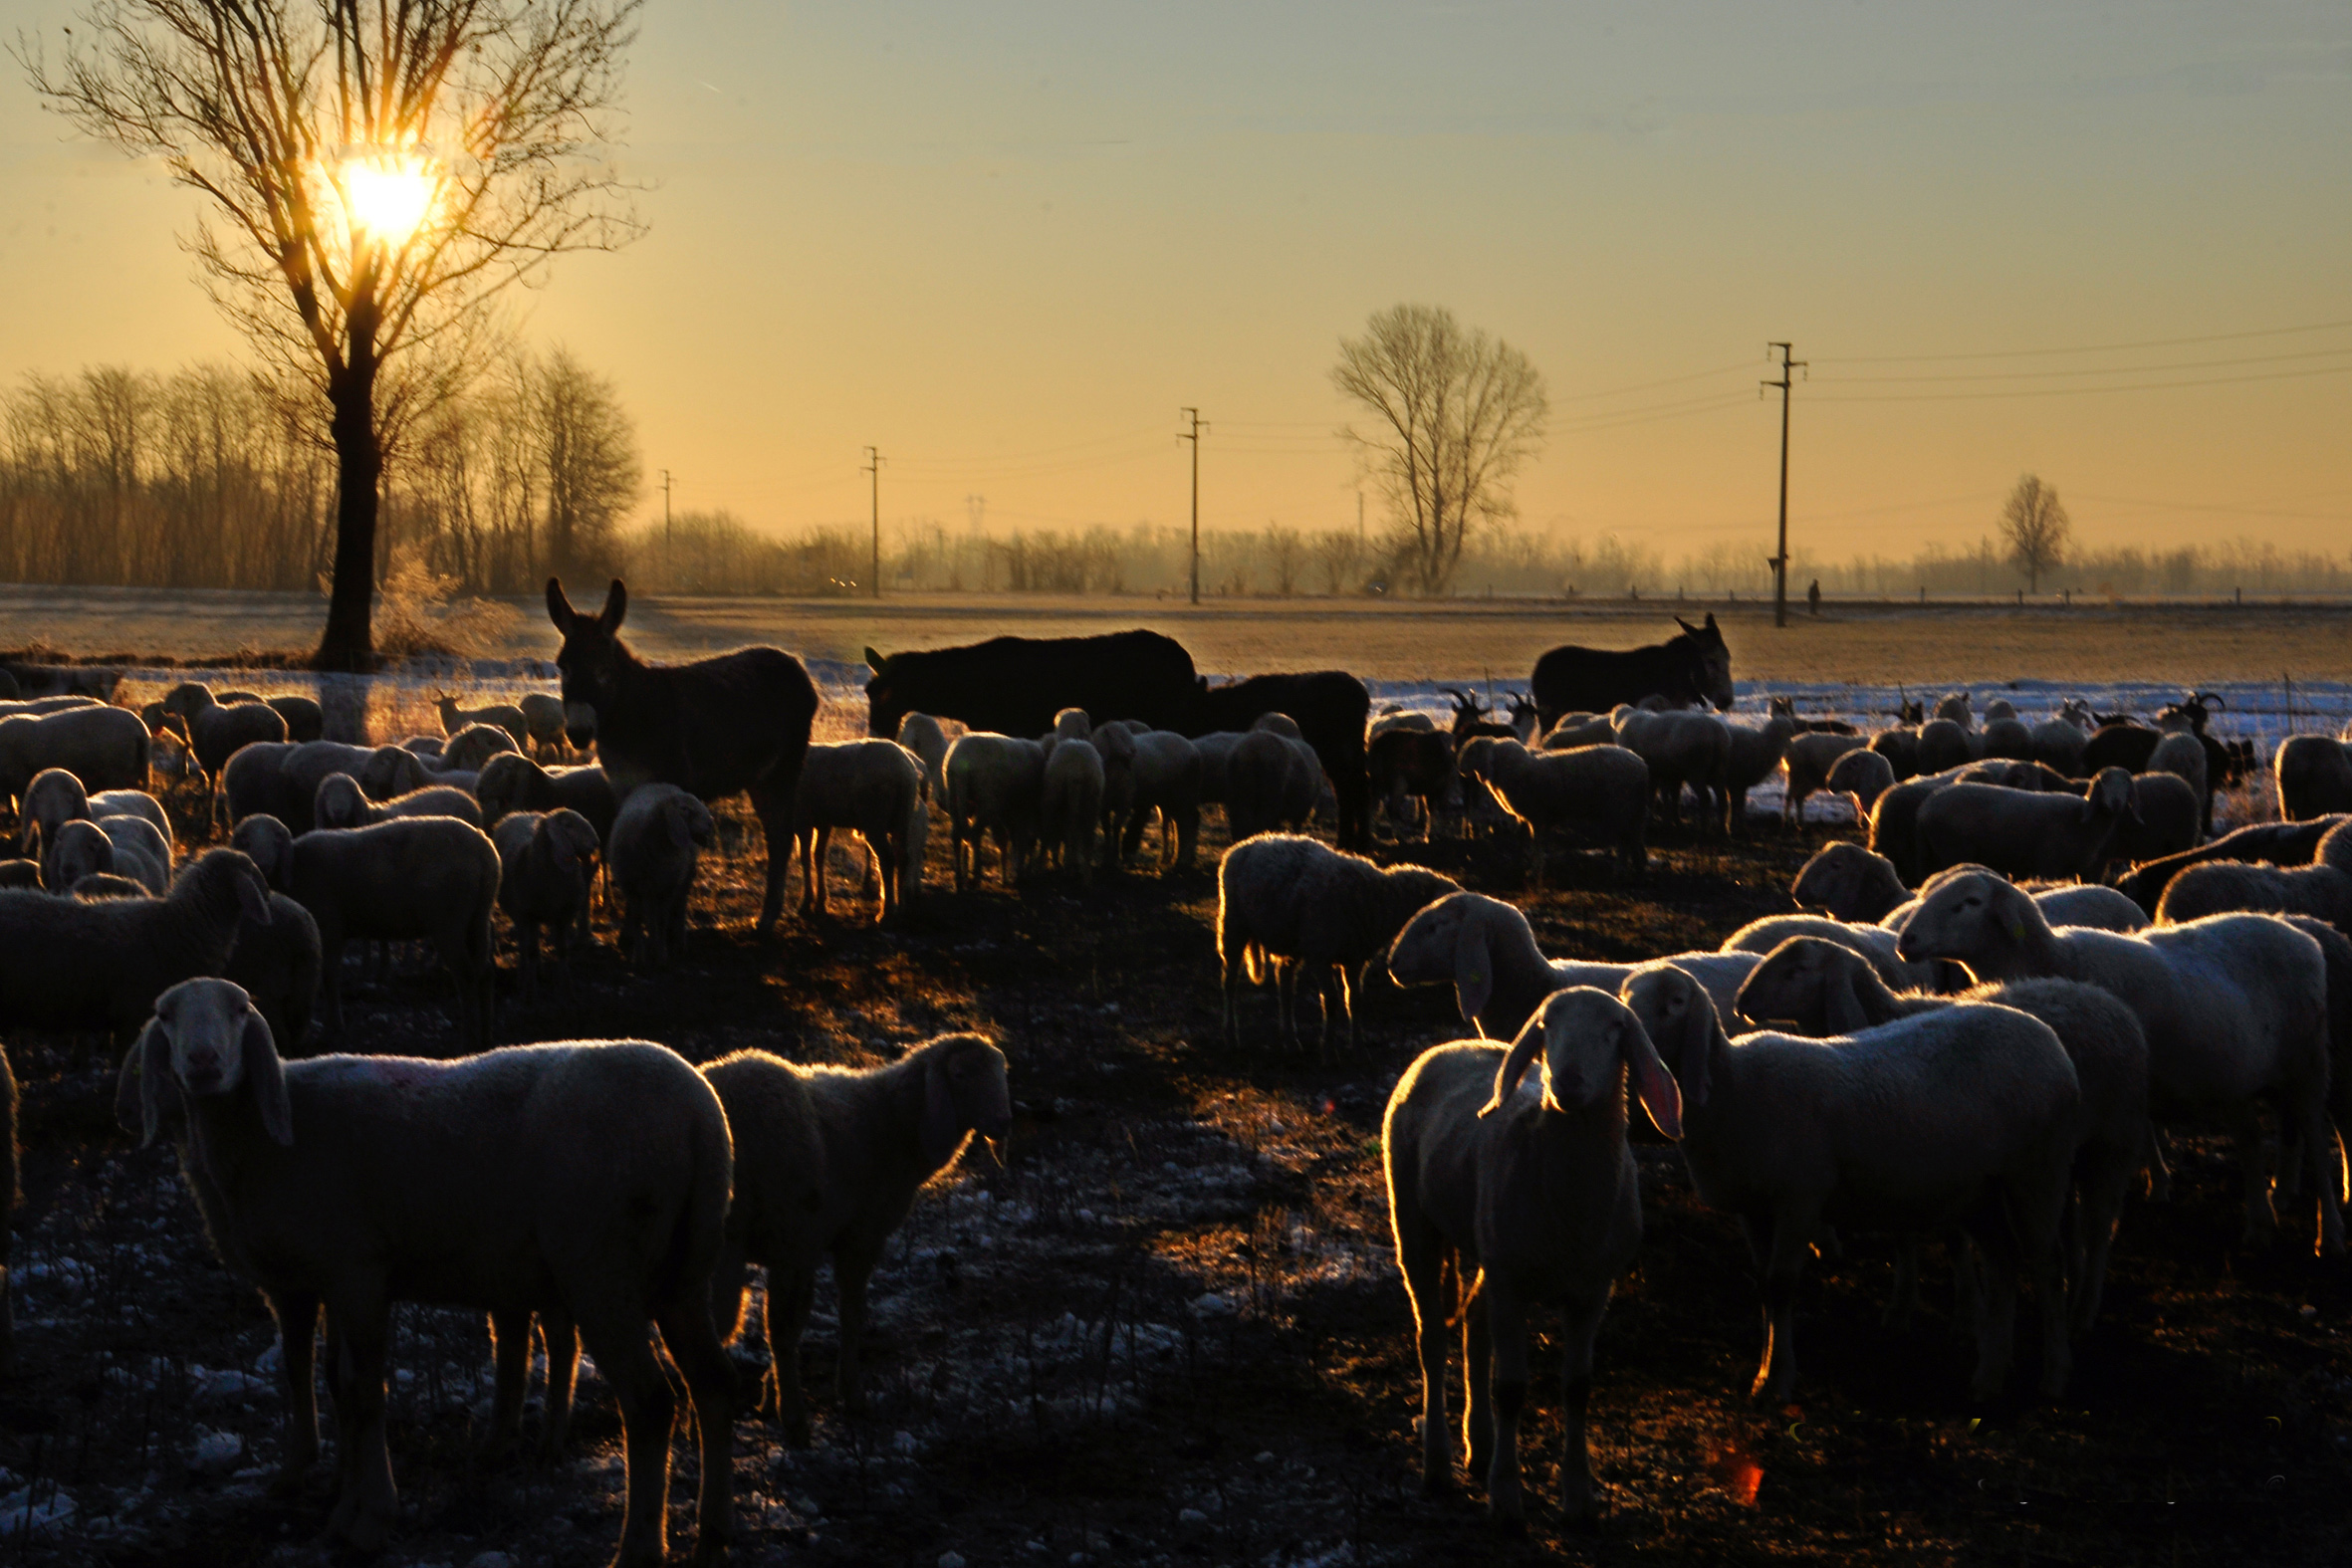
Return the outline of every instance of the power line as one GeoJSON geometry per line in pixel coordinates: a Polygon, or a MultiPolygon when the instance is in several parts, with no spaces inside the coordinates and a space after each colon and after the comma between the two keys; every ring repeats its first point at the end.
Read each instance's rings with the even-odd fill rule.
{"type": "Polygon", "coordinates": [[[1178,438],[1191,442],[1192,497],[1191,502],[1191,548],[1190,592],[1191,602],[1196,606],[1200,600],[1199,561],[1199,462],[1201,435],[1208,427],[1200,417],[1198,408],[1189,406],[1180,410],[1180,414],[1189,418],[1189,430],[1178,432],[1178,438]]]}
{"type": "Polygon", "coordinates": [[[2352,328],[2352,320],[2341,320],[2316,324],[2225,334],[2143,340],[2132,342],[2026,349],[1995,350],[1907,355],[1862,355],[1838,356],[1821,362],[1826,364],[1947,361],[2011,357],[2033,357],[2075,353],[2117,352],[2143,348],[2178,346],[2331,331],[2352,328]]]}
{"type": "Polygon", "coordinates": [[[1777,552],[1770,563],[1774,570],[1775,596],[1775,627],[1786,626],[1786,571],[1788,560],[1787,534],[1787,491],[1790,413],[1794,369],[1805,366],[1807,362],[1792,360],[1792,343],[1777,340],[1767,346],[1779,349],[1781,375],[1776,381],[1768,380],[1760,383],[1764,388],[1776,387],[1783,392],[1782,424],[1780,450],[1777,552]]]}
{"type": "Polygon", "coordinates": [[[867,461],[862,471],[871,475],[871,522],[872,526],[871,596],[878,600],[880,593],[879,547],[878,474],[884,460],[876,447],[869,445],[864,449],[867,461]]]}
{"type": "Polygon", "coordinates": [[[1751,400],[1743,390],[1618,413],[1591,416],[1586,420],[1559,426],[1561,434],[1575,434],[1683,417],[1729,407],[1747,405],[1751,400]]]}
{"type": "Polygon", "coordinates": [[[1953,373],[1844,375],[1824,377],[1824,384],[1846,384],[1894,382],[1991,381],[2133,374],[2256,364],[2269,364],[2352,355],[2352,343],[2338,347],[2282,353],[2134,365],[2087,366],[2078,368],[2004,371],[1973,371],[1953,373]]]}
{"type": "Polygon", "coordinates": [[[1587,401],[1668,386],[1749,369],[1753,361],[1744,361],[1739,363],[1714,369],[1596,391],[1568,394],[1558,400],[1562,402],[1587,401]]]}
{"type": "Polygon", "coordinates": [[[1889,393],[1840,396],[1831,394],[1820,397],[1815,401],[1844,403],[1937,400],[1972,400],[2094,394],[2246,383],[2352,373],[2352,364],[2299,370],[2085,387],[2030,388],[2001,391],[1933,393],[1889,393]]]}

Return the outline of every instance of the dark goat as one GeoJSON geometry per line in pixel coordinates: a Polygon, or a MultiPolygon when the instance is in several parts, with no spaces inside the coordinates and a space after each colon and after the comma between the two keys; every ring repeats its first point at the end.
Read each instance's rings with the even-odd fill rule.
{"type": "Polygon", "coordinates": [[[868,646],[864,658],[875,673],[867,683],[869,736],[895,740],[899,723],[909,711],[955,719],[972,729],[1034,739],[1052,730],[1056,713],[1067,707],[1083,709],[1094,726],[1128,718],[1186,735],[1198,700],[1193,658],[1180,642],[1153,631],[1130,630],[1093,636],[1050,639],[1002,636],[976,644],[885,655],[868,646]]]}
{"type": "Polygon", "coordinates": [[[1620,651],[1562,645],[1539,656],[1529,686],[1545,730],[1567,712],[1606,713],[1619,704],[1633,704],[1657,694],[1682,707],[1710,701],[1728,711],[1735,701],[1729,650],[1711,612],[1701,627],[1676,618],[1682,633],[1664,643],[1620,651]]]}
{"type": "Polygon", "coordinates": [[[767,931],[781,914],[789,866],[796,792],[820,699],[800,660],[775,647],[751,647],[681,665],[650,664],[640,659],[616,636],[626,610],[626,586],[615,577],[601,613],[591,616],[575,611],[557,578],[548,579],[547,597],[551,619],[564,638],[558,660],[571,744],[584,749],[591,738],[617,799],[644,783],[668,783],[708,800],[747,790],[761,822],[767,856],[766,890],[757,930],[767,931]]]}
{"type": "Polygon", "coordinates": [[[1768,699],[1768,717],[1787,717],[1795,727],[1793,733],[1823,733],[1853,736],[1861,733],[1855,725],[1842,720],[1804,720],[1795,713],[1795,698],[1783,695],[1768,699]]]}
{"type": "Polygon", "coordinates": [[[1367,768],[1370,787],[1375,797],[1416,796],[1424,811],[1424,836],[1432,836],[1434,821],[1433,802],[1446,795],[1453,777],[1456,744],[1450,734],[1399,730],[1388,732],[1373,740],[1367,750],[1367,768]]]}
{"type": "Polygon", "coordinates": [[[1470,739],[1480,736],[1492,736],[1497,738],[1524,739],[1515,727],[1492,720],[1492,704],[1480,700],[1476,694],[1455,689],[1447,689],[1454,703],[1455,712],[1450,732],[1457,746],[1470,739]]]}
{"type": "Polygon", "coordinates": [[[1247,731],[1265,713],[1289,714],[1332,782],[1338,808],[1337,842],[1340,848],[1362,851],[1370,848],[1370,811],[1374,793],[1368,782],[1365,737],[1371,699],[1362,681],[1343,671],[1264,674],[1213,688],[1200,682],[1190,722],[1169,726],[1192,738],[1219,732],[1247,731]]]}
{"type": "Polygon", "coordinates": [[[2334,813],[2305,821],[2254,824],[2235,830],[2202,846],[2144,862],[2116,880],[2116,886],[2152,917],[2172,879],[2190,866],[2211,861],[2244,861],[2291,867],[2311,865],[2320,839],[2330,829],[2352,817],[2334,813]]]}
{"type": "Polygon", "coordinates": [[[2081,766],[2087,775],[2107,767],[2123,767],[2134,774],[2146,772],[2149,760],[2165,733],[2134,720],[2120,723],[2104,723],[2086,742],[2081,766]]]}

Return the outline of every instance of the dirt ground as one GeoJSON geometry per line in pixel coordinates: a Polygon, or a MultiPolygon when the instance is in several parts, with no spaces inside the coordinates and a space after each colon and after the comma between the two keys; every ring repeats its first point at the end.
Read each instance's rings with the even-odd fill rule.
{"type": "MultiPolygon", "coordinates": [[[[1269,996],[1246,996],[1244,1048],[1221,1042],[1213,925],[1215,828],[1195,869],[949,892],[944,834],[933,838],[926,895],[899,929],[877,928],[841,853],[832,913],[756,943],[757,829],[730,811],[695,898],[687,957],[666,974],[632,972],[602,939],[555,995],[502,1007],[502,1040],[643,1035],[703,1061],[751,1045],[807,1061],[872,1063],[945,1029],[985,1029],[1010,1055],[1018,1116],[1004,1169],[977,1158],[927,1192],[879,1272],[867,1415],[851,1420],[832,1402],[829,1285],[822,1291],[804,1367],[819,1413],[816,1446],[793,1452],[751,1420],[737,1428],[738,1563],[972,1564],[1449,1564],[1453,1562],[2323,1564],[2343,1561],[2352,1437],[2352,1275],[2292,1244],[2258,1257],[2237,1248],[2233,1158],[2216,1137],[2176,1138],[2177,1200],[2127,1210],[2106,1307],[2063,1400],[2036,1399],[2029,1347],[2006,1399],[1972,1407],[1941,1265],[1931,1268],[1927,1315],[1902,1333],[1882,1325],[1892,1254],[1857,1238],[1843,1264],[1812,1269],[1802,1294],[1800,1403],[1760,1412],[1743,1399],[1760,1349],[1756,1292],[1736,1227],[1699,1207],[1671,1150],[1642,1151],[1648,1235],[1601,1333],[1592,1431],[1609,1513],[1598,1539],[1563,1534],[1542,1504],[1524,1543],[1492,1542],[1477,1487],[1432,1501],[1416,1486],[1418,1379],[1386,1223],[1377,1125],[1389,1089],[1418,1049],[1460,1033],[1446,991],[1372,994],[1365,1051],[1327,1065],[1277,1050],[1269,996]]],[[[299,1500],[265,1495],[281,1430],[267,1313],[212,1257],[170,1158],[114,1128],[110,1053],[28,1036],[7,1041],[22,1085],[25,1195],[16,1246],[20,1371],[0,1387],[0,1560],[186,1567],[332,1560],[303,1544],[325,1518],[325,1472],[299,1500]]],[[[397,1336],[391,1444],[405,1514],[388,1562],[483,1568],[603,1563],[618,1530],[618,1417],[591,1376],[568,1460],[554,1470],[476,1457],[489,1374],[479,1318],[404,1307],[397,1336]]],[[[1563,855],[1548,893],[1528,897],[1519,849],[1494,840],[1382,846],[1527,905],[1547,954],[1625,960],[1717,943],[1750,918],[1786,909],[1786,882],[1826,830],[1760,830],[1734,843],[1668,837],[1638,885],[1563,855]]],[[[352,981],[348,1049],[435,1054],[454,1045],[445,979],[399,964],[382,982],[352,981]]],[[[1536,1498],[1556,1476],[1558,1351],[1545,1321],[1526,1449],[1536,1498]]],[[[690,1539],[693,1459],[680,1443],[673,1543],[690,1539]]]]}

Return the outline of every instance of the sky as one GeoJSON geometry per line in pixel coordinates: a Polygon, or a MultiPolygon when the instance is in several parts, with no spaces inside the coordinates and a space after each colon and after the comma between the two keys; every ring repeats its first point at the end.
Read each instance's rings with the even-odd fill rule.
{"type": "MultiPolygon", "coordinates": [[[[1515,485],[1522,524],[1567,536],[1633,538],[1666,554],[1771,543],[1779,459],[1779,399],[1760,395],[1770,340],[1796,346],[1788,502],[1793,542],[1830,559],[1975,543],[2021,471],[2057,486],[2084,545],[2170,545],[2243,535],[2336,552],[2352,539],[2352,9],[2339,4],[810,4],[649,0],[630,66],[622,171],[641,181],[646,237],[619,254],[568,257],[522,306],[523,331],[609,375],[637,421],[654,517],[666,468],[675,505],[784,529],[866,518],[865,446],[879,447],[882,519],[1005,528],[1186,521],[1190,469],[1178,409],[1200,408],[1203,527],[1353,527],[1360,493],[1329,371],[1339,339],[1394,303],[1440,304],[1529,353],[1549,383],[1549,437],[1515,485]]],[[[178,248],[198,199],[117,152],[72,139],[11,67],[0,79],[0,381],[106,361],[164,368],[240,352],[178,248]]],[[[17,0],[11,20],[56,42],[72,3],[17,0]]]]}

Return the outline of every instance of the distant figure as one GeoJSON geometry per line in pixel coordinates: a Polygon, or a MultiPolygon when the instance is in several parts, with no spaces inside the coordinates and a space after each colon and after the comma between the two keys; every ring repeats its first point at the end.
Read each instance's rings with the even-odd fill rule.
{"type": "Polygon", "coordinates": [[[1807,591],[1807,600],[1810,614],[1817,617],[1821,600],[1821,591],[1819,581],[1815,578],[1810,584],[1807,591]]]}

